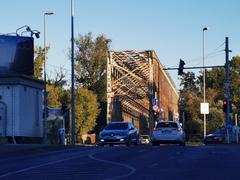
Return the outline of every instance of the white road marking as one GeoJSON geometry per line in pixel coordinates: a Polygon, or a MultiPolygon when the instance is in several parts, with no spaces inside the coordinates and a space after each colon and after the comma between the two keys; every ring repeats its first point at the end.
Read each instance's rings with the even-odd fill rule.
{"type": "MultiPolygon", "coordinates": [[[[1,178],[9,176],[16,174],[17,174],[28,171],[34,169],[46,166],[51,165],[65,161],[68,161],[76,158],[76,156],[79,157],[85,156],[87,154],[82,154],[87,152],[91,151],[90,152],[93,150],[86,150],[84,151],[83,151],[81,155],[78,155],[80,154],[71,157],[62,159],[49,162],[40,164],[35,166],[30,166],[32,167],[25,168],[18,170],[10,172],[9,172],[5,174],[0,175],[0,179],[1,178]]],[[[101,152],[103,152],[103,149],[94,149],[94,151],[101,152]]]]}
{"type": "Polygon", "coordinates": [[[134,172],[135,174],[136,169],[133,167],[126,164],[120,163],[113,161],[112,161],[101,159],[94,157],[94,155],[100,152],[96,152],[96,153],[94,153],[90,155],[89,154],[89,158],[93,159],[94,160],[102,162],[111,164],[124,167],[130,170],[130,172],[123,175],[116,176],[111,178],[106,178],[109,180],[113,180],[121,178],[124,178],[129,176],[133,174],[134,172]]]}

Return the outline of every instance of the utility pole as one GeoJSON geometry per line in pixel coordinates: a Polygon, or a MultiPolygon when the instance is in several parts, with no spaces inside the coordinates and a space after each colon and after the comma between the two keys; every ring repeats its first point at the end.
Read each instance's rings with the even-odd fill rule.
{"type": "Polygon", "coordinates": [[[230,118],[230,93],[229,89],[230,85],[229,72],[229,52],[232,52],[229,50],[229,46],[228,37],[226,37],[225,40],[225,62],[226,76],[224,85],[225,91],[224,95],[227,101],[227,106],[226,110],[227,110],[225,114],[225,124],[227,132],[227,141],[229,145],[229,129],[231,125],[230,118]]]}
{"type": "Polygon", "coordinates": [[[74,8],[73,1],[75,0],[71,0],[71,80],[72,82],[71,89],[72,103],[71,101],[72,112],[71,110],[72,114],[72,134],[71,132],[72,145],[75,145],[75,91],[74,87],[75,89],[74,80],[75,80],[74,75],[74,64],[75,66],[74,59],[74,8]]]}
{"type": "MultiPolygon", "coordinates": [[[[206,84],[205,86],[206,82],[205,84],[206,74],[205,76],[206,72],[204,67],[205,65],[205,38],[204,34],[205,34],[204,32],[209,29],[206,27],[204,28],[203,29],[203,71],[202,69],[203,73],[203,102],[205,106],[206,104],[206,84]]],[[[203,113],[204,121],[203,119],[204,129],[204,139],[206,136],[206,114],[205,112],[203,113]]]]}

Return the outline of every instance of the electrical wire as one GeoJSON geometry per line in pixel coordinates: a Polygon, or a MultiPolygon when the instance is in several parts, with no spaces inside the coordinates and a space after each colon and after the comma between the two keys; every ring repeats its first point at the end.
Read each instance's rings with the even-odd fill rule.
{"type": "MultiPolygon", "coordinates": [[[[205,59],[209,59],[210,57],[213,58],[211,56],[215,54],[216,53],[218,53],[224,51],[224,50],[217,51],[218,49],[222,47],[225,43],[225,41],[218,46],[212,51],[205,56],[205,59]]],[[[196,58],[195,58],[185,62],[186,64],[196,62],[194,61],[198,61],[202,60],[202,57],[198,57],[196,58]]],[[[179,64],[171,66],[170,65],[170,69],[172,67],[177,67],[178,65],[179,64]]],[[[198,65],[200,64],[199,62],[198,65]]]]}

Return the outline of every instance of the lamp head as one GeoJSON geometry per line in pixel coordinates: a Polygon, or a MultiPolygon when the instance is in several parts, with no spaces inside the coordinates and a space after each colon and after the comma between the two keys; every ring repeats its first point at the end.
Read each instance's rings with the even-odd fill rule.
{"type": "Polygon", "coordinates": [[[37,33],[34,33],[36,38],[40,38],[40,32],[35,32],[37,33]]]}
{"type": "Polygon", "coordinates": [[[52,12],[48,12],[44,13],[44,15],[54,15],[54,13],[52,12]]]}
{"type": "Polygon", "coordinates": [[[205,27],[204,26],[203,31],[209,30],[209,27],[205,27]]]}

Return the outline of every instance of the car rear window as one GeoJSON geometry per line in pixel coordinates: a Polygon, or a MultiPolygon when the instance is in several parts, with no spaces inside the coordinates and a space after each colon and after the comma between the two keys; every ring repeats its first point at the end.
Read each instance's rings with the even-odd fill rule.
{"type": "Polygon", "coordinates": [[[178,128],[178,127],[177,123],[173,122],[161,122],[157,124],[156,128],[178,128]]]}
{"type": "Polygon", "coordinates": [[[110,124],[104,129],[109,130],[121,130],[128,129],[128,124],[126,123],[112,123],[110,124]]]}

